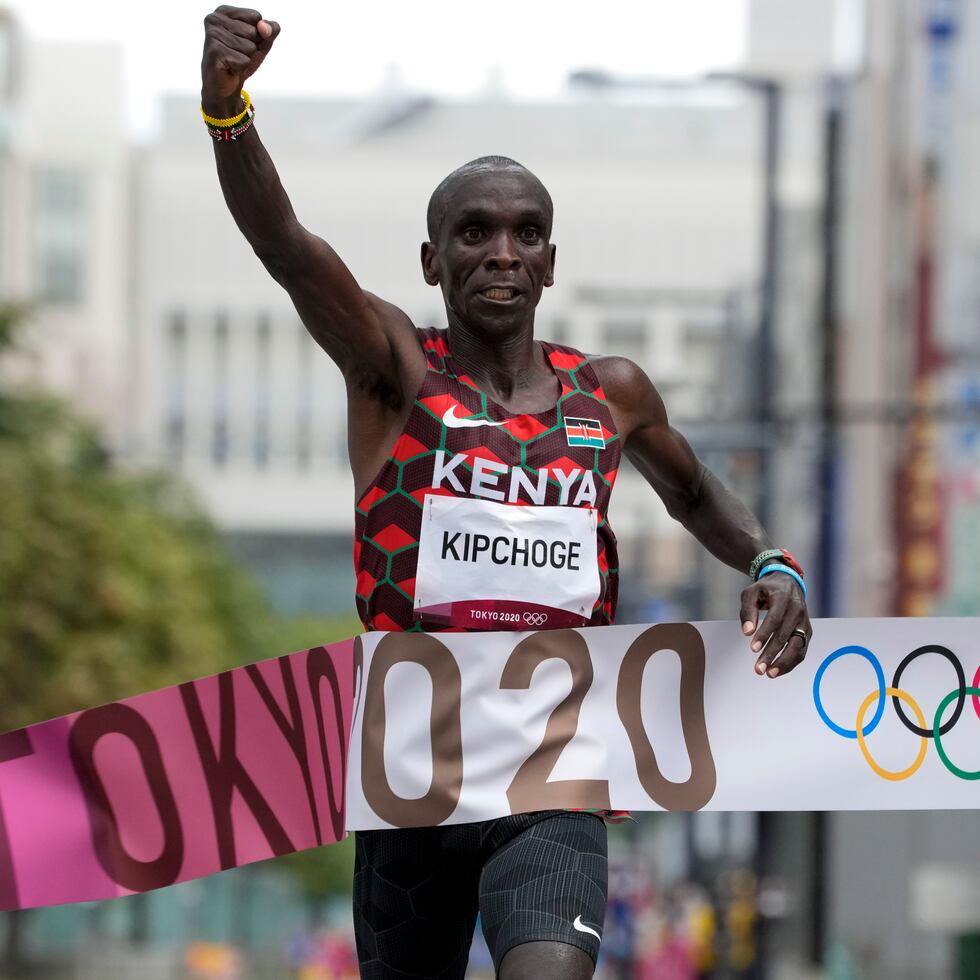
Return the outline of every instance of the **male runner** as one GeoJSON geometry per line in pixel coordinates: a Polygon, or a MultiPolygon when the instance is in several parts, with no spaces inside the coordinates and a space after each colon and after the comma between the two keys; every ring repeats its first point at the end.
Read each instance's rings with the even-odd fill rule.
{"type": "MultiPolygon", "coordinates": [[[[287,290],[310,334],[338,365],[348,392],[349,448],[356,493],[355,555],[358,611],[369,629],[527,628],[526,624],[593,625],[612,622],[616,599],[616,548],[605,514],[621,446],[673,515],[720,560],[742,570],[770,549],[770,541],[751,513],[700,463],[683,437],[670,426],[658,391],[640,368],[623,357],[592,357],[533,338],[534,313],[544,288],[553,285],[552,198],[538,179],[518,163],[498,156],[474,161],[449,174],[432,195],[421,259],[425,281],[443,291],[449,330],[417,329],[401,309],[362,289],[330,246],[300,225],[255,129],[242,85],[260,66],[281,29],[253,10],[222,6],[206,18],[201,107],[213,135],[219,179],[230,213],[268,271],[287,290]],[[441,534],[422,530],[422,513],[441,534]],[[547,538],[555,520],[567,533],[547,538]]],[[[365,978],[463,977],[478,909],[499,977],[509,980],[592,977],[604,915],[606,891],[606,825],[591,812],[546,811],[457,826],[358,833],[354,899],[359,960],[365,978]]],[[[784,566],[743,591],[740,615],[762,676],[781,677],[802,661],[811,629],[797,573],[784,566]]]]}

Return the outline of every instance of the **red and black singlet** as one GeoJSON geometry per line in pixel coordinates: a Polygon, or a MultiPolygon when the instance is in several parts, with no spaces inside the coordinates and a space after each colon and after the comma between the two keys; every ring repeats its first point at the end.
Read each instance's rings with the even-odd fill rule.
{"type": "MultiPolygon", "coordinates": [[[[447,331],[429,327],[417,331],[427,360],[427,372],[402,433],[377,475],[356,504],[354,553],[357,610],[368,630],[400,631],[457,628],[419,620],[416,608],[416,583],[425,497],[433,495],[499,502],[492,505],[594,508],[598,597],[582,625],[607,625],[613,622],[617,601],[618,563],[616,540],[607,520],[607,506],[621,458],[621,444],[603,391],[587,356],[570,348],[540,342],[562,389],[556,406],[537,414],[511,415],[476,387],[472,380],[457,369],[449,349],[447,331]]],[[[500,558],[525,556],[530,542],[498,542],[500,558]]],[[[453,556],[463,558],[470,544],[466,536],[453,535],[453,556]]],[[[481,627],[518,629],[541,628],[530,621],[522,625],[481,627]]],[[[567,556],[554,544],[550,558],[564,561],[567,556]]]]}

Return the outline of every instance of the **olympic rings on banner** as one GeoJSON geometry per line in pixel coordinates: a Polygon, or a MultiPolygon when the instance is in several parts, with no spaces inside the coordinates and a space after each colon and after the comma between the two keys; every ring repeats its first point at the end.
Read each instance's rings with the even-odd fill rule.
{"type": "MultiPolygon", "coordinates": [[[[934,721],[934,734],[936,748],[942,762],[950,772],[964,780],[975,780],[980,779],[980,771],[969,771],[961,769],[951,762],[942,746],[941,735],[944,729],[939,728],[942,715],[948,705],[959,692],[953,691],[943,699],[937,709],[934,721]]],[[[975,705],[980,692],[980,687],[975,685],[967,688],[965,693],[973,696],[975,705]]],[[[976,675],[980,678],[980,668],[976,675]]]]}
{"type": "MultiPolygon", "coordinates": [[[[928,741],[926,737],[922,736],[919,752],[914,762],[905,770],[894,772],[882,768],[872,757],[867,747],[862,731],[863,719],[873,699],[880,698],[879,691],[872,691],[864,701],[859,709],[856,722],[857,740],[865,759],[874,772],[884,779],[894,781],[904,780],[914,774],[922,764],[926,756],[928,741]]],[[[912,709],[920,723],[921,729],[925,729],[925,718],[917,702],[906,692],[894,687],[888,687],[886,693],[896,702],[900,699],[906,701],[912,709]]]]}
{"type": "Polygon", "coordinates": [[[884,713],[886,697],[886,684],[882,667],[876,656],[864,647],[854,645],[840,648],[829,655],[819,667],[813,681],[813,697],[819,716],[831,730],[845,738],[856,739],[858,734],[856,729],[844,729],[831,720],[823,707],[820,697],[820,686],[826,669],[836,660],[846,655],[853,654],[863,657],[870,662],[877,676],[879,701],[876,711],[871,721],[862,733],[865,738],[877,727],[884,713]]]}
{"type": "MultiPolygon", "coordinates": [[[[899,689],[901,677],[906,667],[918,657],[928,653],[936,653],[948,659],[953,666],[957,677],[958,687],[957,705],[950,719],[940,731],[940,735],[946,735],[959,720],[966,698],[966,683],[964,671],[960,662],[948,648],[938,645],[924,645],[914,650],[904,658],[895,672],[892,686],[899,689]]],[[[907,729],[924,738],[933,738],[933,730],[925,727],[925,722],[921,720],[919,726],[913,725],[906,716],[898,698],[894,696],[893,701],[899,718],[907,729]]]]}
{"type": "Polygon", "coordinates": [[[887,687],[880,661],[869,649],[855,645],[842,647],[828,655],[818,668],[813,680],[813,699],[819,718],[833,731],[840,736],[857,740],[863,756],[871,769],[881,778],[892,781],[900,781],[908,778],[920,768],[926,756],[929,738],[933,739],[941,761],[950,773],[964,780],[980,780],[980,771],[962,770],[950,760],[942,744],[942,737],[950,731],[960,718],[967,697],[971,696],[976,713],[980,718],[980,667],[976,671],[972,686],[968,687],[962,663],[948,648],[937,644],[928,644],[916,648],[904,658],[896,669],[891,686],[887,687]],[[829,717],[821,701],[820,690],[824,673],[835,660],[850,654],[861,656],[872,664],[879,686],[864,699],[858,710],[854,729],[843,728],[829,717]],[[931,729],[927,726],[926,719],[919,705],[900,685],[903,672],[915,660],[926,653],[936,653],[949,661],[956,675],[957,687],[943,698],[936,711],[931,729]],[[919,751],[913,763],[906,769],[896,772],[886,770],[873,759],[865,739],[875,730],[882,718],[885,702],[890,696],[902,725],[921,738],[919,751]],[[873,718],[865,726],[864,719],[874,700],[878,702],[873,718]],[[907,716],[902,706],[902,700],[910,707],[918,722],[914,724],[907,716]],[[943,714],[955,699],[956,705],[948,721],[943,723],[943,714]]]}

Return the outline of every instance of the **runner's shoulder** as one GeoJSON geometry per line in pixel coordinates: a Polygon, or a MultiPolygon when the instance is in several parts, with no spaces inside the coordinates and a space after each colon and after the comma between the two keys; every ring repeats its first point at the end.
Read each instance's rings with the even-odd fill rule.
{"type": "Polygon", "coordinates": [[[610,400],[622,401],[625,405],[639,398],[643,399],[656,392],[656,388],[649,376],[641,367],[629,358],[618,355],[588,355],[589,360],[603,389],[610,400]]]}
{"type": "Polygon", "coordinates": [[[666,421],[666,412],[660,393],[646,371],[629,358],[618,355],[590,355],[589,359],[616,419],[621,434],[625,439],[635,428],[666,421]]]}

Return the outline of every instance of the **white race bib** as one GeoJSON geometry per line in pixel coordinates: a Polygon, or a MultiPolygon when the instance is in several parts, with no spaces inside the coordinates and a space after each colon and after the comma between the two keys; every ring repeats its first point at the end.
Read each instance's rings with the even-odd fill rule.
{"type": "Polygon", "coordinates": [[[512,505],[473,499],[430,494],[424,498],[422,528],[419,546],[415,598],[415,616],[428,624],[492,630],[520,630],[587,626],[601,588],[597,556],[597,511],[592,507],[512,505]]]}

